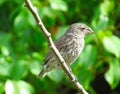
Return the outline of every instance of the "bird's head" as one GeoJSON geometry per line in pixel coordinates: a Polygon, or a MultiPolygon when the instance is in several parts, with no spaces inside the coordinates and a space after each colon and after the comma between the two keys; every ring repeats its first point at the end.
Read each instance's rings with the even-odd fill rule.
{"type": "Polygon", "coordinates": [[[93,30],[89,27],[86,25],[82,23],[75,23],[71,25],[71,27],[74,31],[75,32],[79,34],[84,33],[84,34],[88,34],[93,33],[93,30]]]}

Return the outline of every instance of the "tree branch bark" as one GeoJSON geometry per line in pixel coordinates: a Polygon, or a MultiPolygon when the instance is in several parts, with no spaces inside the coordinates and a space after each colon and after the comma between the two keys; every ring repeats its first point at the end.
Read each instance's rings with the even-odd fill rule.
{"type": "Polygon", "coordinates": [[[31,2],[29,1],[31,0],[25,0],[25,5],[30,11],[33,15],[40,29],[42,29],[42,31],[44,34],[44,35],[46,38],[49,44],[51,49],[52,49],[53,52],[56,56],[61,64],[62,68],[69,78],[73,83],[80,93],[81,92],[83,94],[88,94],[82,86],[78,81],[77,79],[70,70],[63,58],[56,47],[55,46],[53,41],[51,37],[51,35],[47,30],[42,22],[42,21],[39,16],[37,12],[37,9],[34,7],[33,6],[31,2]]]}

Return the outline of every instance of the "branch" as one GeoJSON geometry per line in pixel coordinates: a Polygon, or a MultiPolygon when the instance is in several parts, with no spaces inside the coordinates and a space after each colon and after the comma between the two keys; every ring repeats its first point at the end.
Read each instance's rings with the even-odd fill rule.
{"type": "Polygon", "coordinates": [[[61,64],[62,67],[65,72],[69,78],[73,83],[79,91],[80,92],[83,94],[88,94],[82,86],[77,80],[77,79],[70,70],[63,58],[56,47],[55,46],[52,40],[51,35],[47,30],[43,24],[38,14],[36,9],[35,9],[30,1],[31,0],[25,0],[26,7],[28,8],[33,15],[40,29],[42,29],[42,31],[44,34],[44,35],[46,38],[52,50],[58,59],[61,64]]]}

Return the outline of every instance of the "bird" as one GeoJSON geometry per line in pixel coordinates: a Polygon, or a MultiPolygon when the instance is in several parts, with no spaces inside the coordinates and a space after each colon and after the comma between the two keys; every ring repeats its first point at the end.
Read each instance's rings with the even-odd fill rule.
{"type": "MultiPolygon", "coordinates": [[[[85,44],[85,40],[84,39],[86,35],[92,33],[93,31],[92,29],[85,24],[83,23],[73,23],[68,29],[65,33],[64,35],[57,39],[54,43],[56,47],[60,53],[61,55],[64,59],[68,67],[70,68],[70,65],[76,60],[83,50],[85,44]]],[[[50,71],[56,68],[62,68],[60,63],[59,61],[51,49],[50,49],[47,54],[44,60],[43,59],[44,64],[43,62],[43,68],[39,74],[38,73],[37,78],[39,78],[43,77],[50,71]]]]}

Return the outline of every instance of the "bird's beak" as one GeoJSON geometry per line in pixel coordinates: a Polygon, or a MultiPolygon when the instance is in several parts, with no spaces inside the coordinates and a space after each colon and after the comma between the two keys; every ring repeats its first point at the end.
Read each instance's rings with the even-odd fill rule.
{"type": "Polygon", "coordinates": [[[88,30],[87,34],[93,33],[93,31],[90,27],[89,29],[88,27],[87,32],[88,30]]]}

